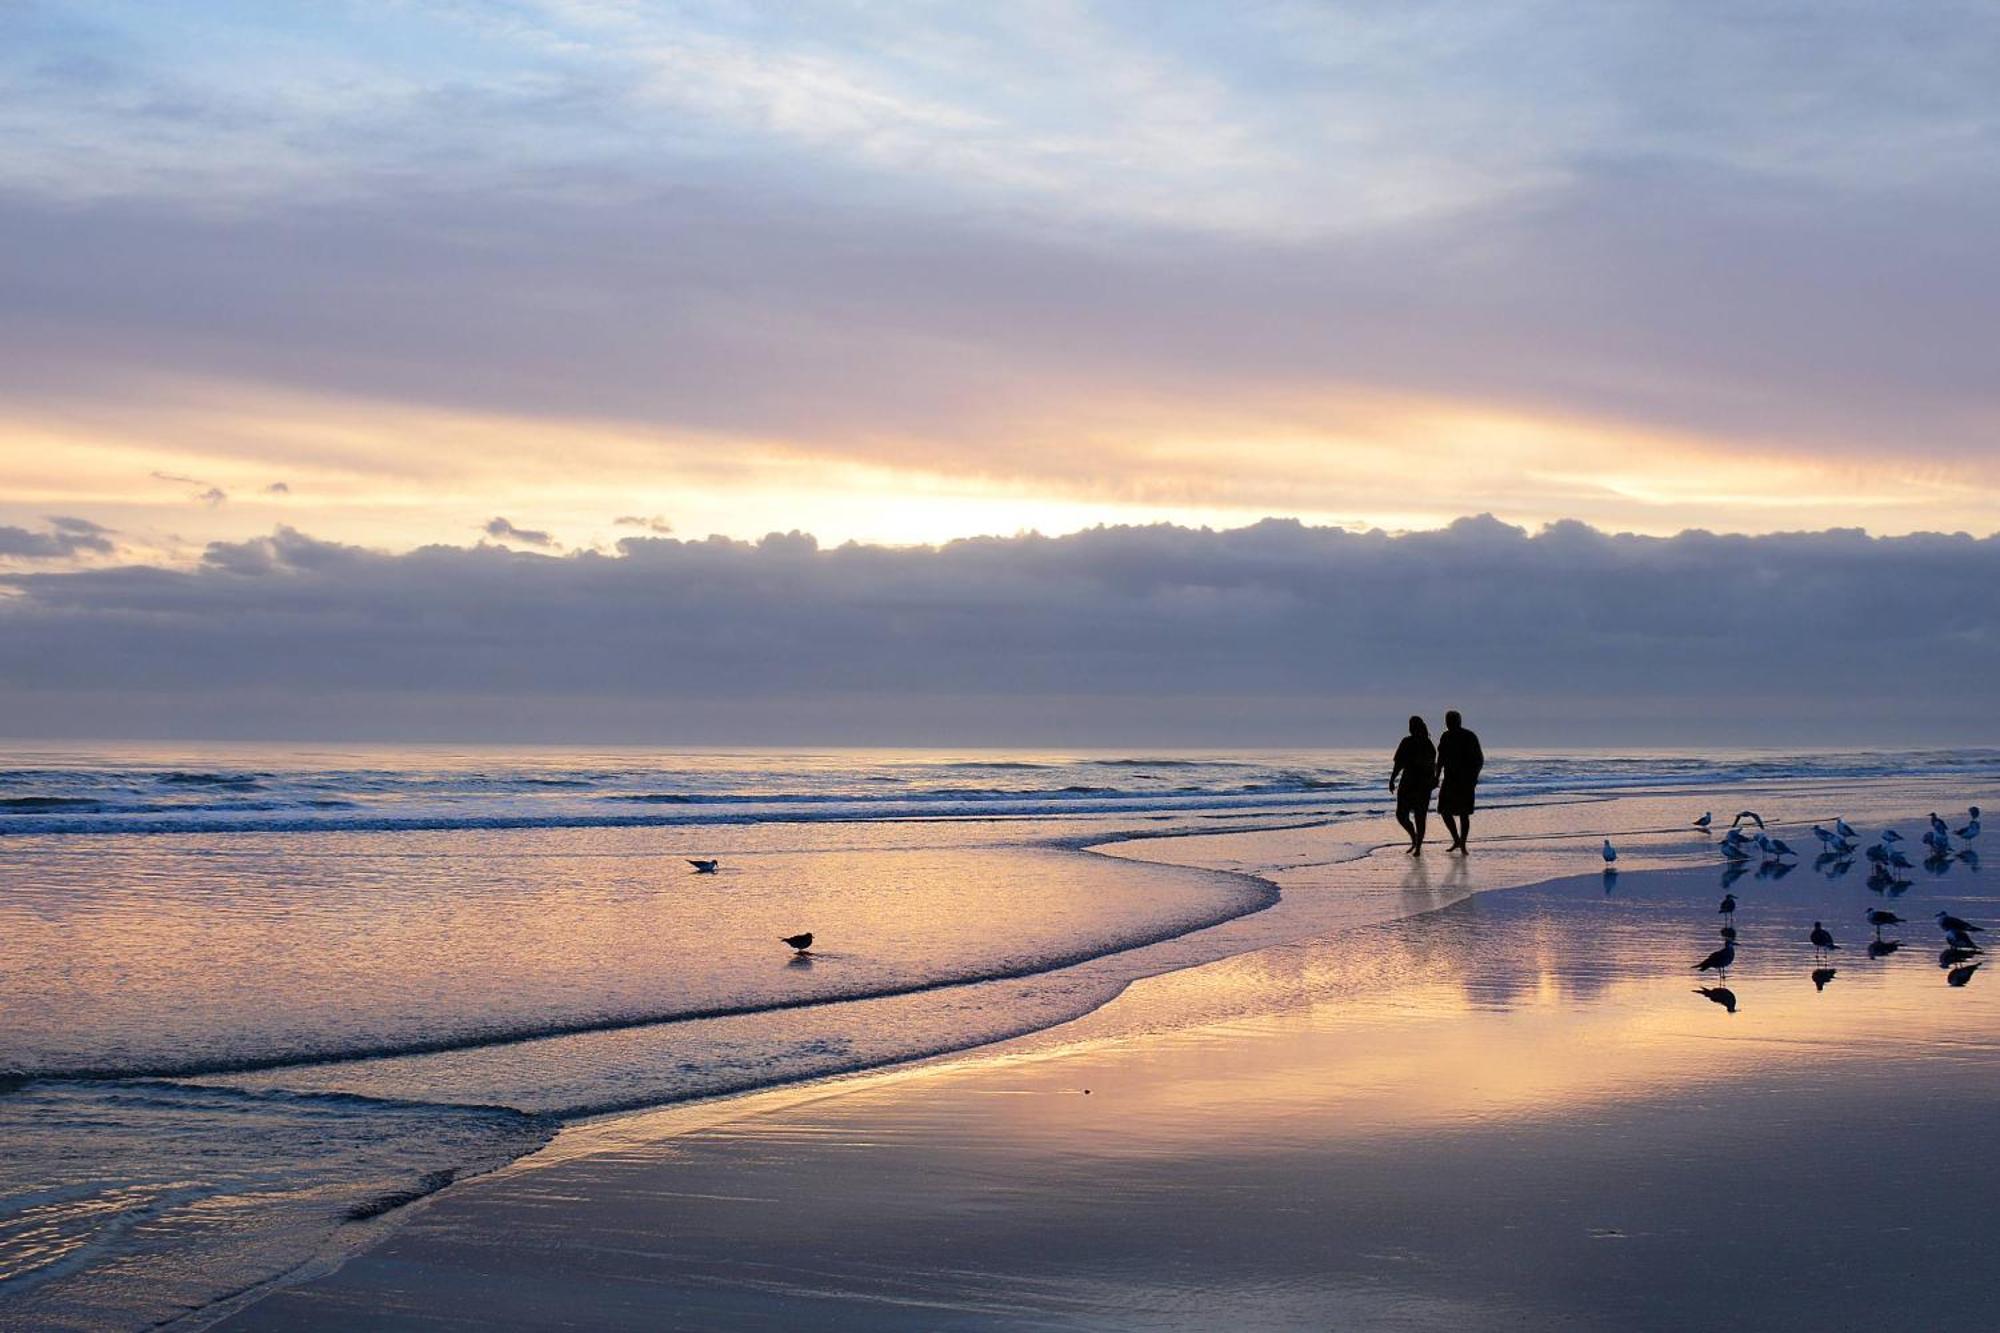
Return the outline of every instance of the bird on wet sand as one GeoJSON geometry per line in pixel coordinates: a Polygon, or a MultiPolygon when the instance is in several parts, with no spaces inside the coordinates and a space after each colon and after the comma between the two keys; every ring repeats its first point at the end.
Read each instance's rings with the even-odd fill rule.
{"type": "Polygon", "coordinates": [[[1610,840],[1606,838],[1603,842],[1601,852],[1603,861],[1608,864],[1615,862],[1618,858],[1618,854],[1610,840]]]}
{"type": "Polygon", "coordinates": [[[1904,840],[1902,836],[1896,829],[1886,829],[1881,836],[1881,843],[1888,844],[1904,840]]]}
{"type": "Polygon", "coordinates": [[[1834,823],[1834,832],[1845,841],[1854,841],[1858,836],[1855,830],[1842,818],[1835,818],[1834,823]]]}
{"type": "Polygon", "coordinates": [[[1974,952],[1984,952],[1970,934],[1957,930],[1946,930],[1945,935],[1946,943],[1948,948],[1967,950],[1974,952]]]}
{"type": "Polygon", "coordinates": [[[712,874],[718,872],[720,863],[718,859],[707,859],[685,858],[694,869],[696,873],[705,874],[712,874]]]}
{"type": "Polygon", "coordinates": [[[781,938],[781,942],[792,948],[796,953],[803,954],[809,951],[814,939],[812,931],[781,938]]]}
{"type": "Polygon", "coordinates": [[[1732,965],[1735,959],[1736,950],[1734,942],[1726,942],[1722,947],[1714,951],[1701,961],[1693,966],[1692,970],[1701,971],[1713,970],[1722,976],[1726,976],[1727,969],[1732,965]]]}
{"type": "Polygon", "coordinates": [[[1706,831],[1711,827],[1713,817],[1712,812],[1705,812],[1702,816],[1693,821],[1693,826],[1706,831]]]}
{"type": "Polygon", "coordinates": [[[1935,915],[1940,928],[1949,934],[1954,933],[1968,936],[1974,933],[1984,931],[1982,927],[1951,914],[1941,909],[1935,915]]]}
{"type": "Polygon", "coordinates": [[[1820,921],[1815,921],[1809,936],[1809,940],[1817,952],[1824,952],[1840,948],[1831,934],[1820,921]]]}
{"type": "Polygon", "coordinates": [[[1893,912],[1882,909],[1868,909],[1865,913],[1865,918],[1875,929],[1878,939],[1883,928],[1891,925],[1904,924],[1906,920],[1893,912]]]}

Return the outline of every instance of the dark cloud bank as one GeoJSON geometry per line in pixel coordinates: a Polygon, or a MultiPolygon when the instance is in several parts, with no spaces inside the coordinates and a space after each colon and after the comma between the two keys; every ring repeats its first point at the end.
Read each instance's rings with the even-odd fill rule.
{"type": "Polygon", "coordinates": [[[196,571],[128,566],[0,577],[0,733],[17,735],[242,736],[771,743],[1336,744],[1393,738],[1404,712],[1457,706],[1508,744],[1990,742],[2000,655],[2000,538],[1934,534],[1882,540],[1851,531],[1743,537],[1691,532],[1669,539],[1606,535],[1574,523],[1531,535],[1483,516],[1419,534],[1351,533],[1276,520],[1221,533],[1160,526],[953,542],[940,548],[818,547],[810,536],[774,534],[757,543],[629,537],[615,554],[546,555],[487,546],[384,553],[317,540],[288,528],[253,542],[212,544],[196,571]]]}

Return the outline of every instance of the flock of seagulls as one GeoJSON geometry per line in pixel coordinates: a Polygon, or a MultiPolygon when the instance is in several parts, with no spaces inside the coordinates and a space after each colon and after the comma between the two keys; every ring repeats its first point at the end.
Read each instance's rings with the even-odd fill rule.
{"type": "MultiPolygon", "coordinates": [[[[1870,863],[1868,887],[1891,898],[1902,894],[1914,881],[1901,873],[1916,866],[1898,844],[1907,841],[1897,829],[1885,829],[1876,841],[1862,849],[1860,833],[1843,818],[1835,818],[1830,828],[1815,824],[1810,829],[1822,848],[1815,865],[1833,879],[1847,872],[1857,852],[1870,863]]],[[[1771,835],[1762,816],[1747,809],[1735,815],[1717,848],[1725,863],[1724,889],[1754,866],[1760,878],[1781,878],[1799,865],[1799,853],[1783,839],[1771,835]]],[[[1955,861],[1977,870],[1979,856],[1970,844],[1981,834],[1980,808],[1971,806],[1965,822],[1955,829],[1935,811],[1928,816],[1929,827],[1919,840],[1926,849],[1924,867],[1938,874],[1955,861]]],[[[1950,986],[1963,987],[1982,964],[1984,950],[1975,938],[1985,928],[1941,909],[1934,915],[1945,945],[1937,958],[1950,986]]],[[[1691,966],[1698,975],[1713,973],[1717,985],[1698,985],[1695,992],[1735,1013],[1738,999],[1725,982],[1737,955],[1736,914],[1740,904],[1734,891],[1725,892],[1716,910],[1723,919],[1722,945],[1691,966]]],[[[1874,932],[1865,949],[1869,959],[1883,959],[1902,947],[1903,940],[1883,935],[1886,929],[1910,923],[1887,906],[1866,909],[1864,919],[1874,932]]],[[[1842,948],[1825,922],[1815,920],[1807,937],[1817,965],[1810,978],[1821,991],[1836,974],[1831,957],[1842,948]]],[[[1608,886],[1616,877],[1617,848],[1607,837],[1600,848],[1608,886]]],[[[1716,820],[1711,810],[1693,821],[1693,826],[1710,833],[1716,820]]]]}
{"type": "MultiPolygon", "coordinates": [[[[795,962],[810,959],[814,935],[810,931],[779,938],[780,942],[793,949],[795,962]]],[[[696,874],[717,874],[721,865],[719,858],[684,858],[696,874]]],[[[807,966],[805,962],[797,962],[798,966],[807,966]]]]}

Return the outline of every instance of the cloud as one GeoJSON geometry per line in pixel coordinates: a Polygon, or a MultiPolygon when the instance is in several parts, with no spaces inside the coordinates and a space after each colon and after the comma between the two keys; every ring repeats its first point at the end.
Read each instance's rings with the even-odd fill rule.
{"type": "Polygon", "coordinates": [[[194,497],[211,508],[219,506],[228,499],[227,493],[218,487],[211,487],[194,497]]]}
{"type": "Polygon", "coordinates": [[[1843,530],[1758,537],[1613,535],[1568,522],[1534,533],[1481,517],[1402,537],[1271,521],[1223,532],[1154,525],[899,548],[851,544],[823,550],[805,533],[774,534],[758,542],[627,537],[614,555],[435,546],[397,555],[318,540],[285,527],[258,541],[212,544],[199,569],[107,568],[0,576],[0,685],[45,727],[152,728],[172,716],[250,732],[784,743],[1351,743],[1393,737],[1399,715],[1459,706],[1493,744],[1971,743],[1996,739],[1988,697],[2000,651],[2000,539],[1945,534],[1883,539],[1843,530]]]}
{"type": "Polygon", "coordinates": [[[53,560],[73,558],[81,554],[110,555],[117,549],[110,539],[112,530],[86,519],[66,516],[50,516],[46,519],[52,530],[48,532],[38,532],[17,526],[0,526],[0,557],[33,560],[53,560]]]}
{"type": "Polygon", "coordinates": [[[291,494],[291,488],[285,481],[273,482],[262,488],[261,494],[276,496],[287,496],[291,494]]]}
{"type": "Polygon", "coordinates": [[[621,516],[614,519],[614,526],[639,527],[657,535],[670,535],[674,529],[661,517],[656,515],[651,517],[637,516],[621,516]]]}
{"type": "Polygon", "coordinates": [[[488,536],[498,539],[517,542],[536,547],[549,547],[555,544],[551,535],[546,531],[520,528],[503,517],[495,516],[484,525],[483,530],[488,536]]]}

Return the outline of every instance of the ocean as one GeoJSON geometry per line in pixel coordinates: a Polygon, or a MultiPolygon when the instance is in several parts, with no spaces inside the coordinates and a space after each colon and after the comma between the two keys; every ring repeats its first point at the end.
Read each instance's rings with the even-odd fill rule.
{"type": "MultiPolygon", "coordinates": [[[[1384,810],[1387,755],[1361,751],[1106,753],[380,747],[13,745],[0,752],[0,1324],[136,1328],[186,1318],[363,1241],[404,1203],[533,1151],[565,1124],[592,1116],[851,1072],[1044,1029],[1101,1006],[1137,977],[1324,929],[1346,892],[1340,870],[1396,836],[1384,810]],[[1324,869],[1323,886],[1285,912],[1272,863],[1159,854],[1192,835],[1215,848],[1252,835],[1324,869]],[[779,937],[810,930],[814,949],[797,956],[779,937]]],[[[1941,791],[1991,790],[2000,752],[1745,752],[1496,753],[1483,780],[1481,827],[1539,842],[1525,875],[1573,871],[1604,828],[1658,834],[1695,794],[1821,791],[1924,782],[1941,791]]],[[[1406,891],[1388,911],[1423,910],[1406,891]]]]}

